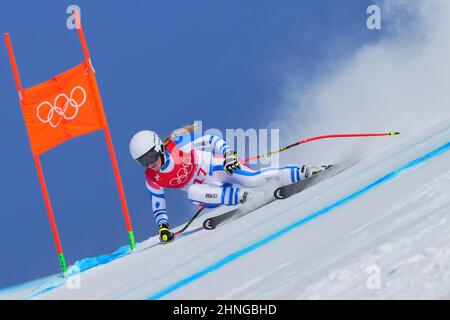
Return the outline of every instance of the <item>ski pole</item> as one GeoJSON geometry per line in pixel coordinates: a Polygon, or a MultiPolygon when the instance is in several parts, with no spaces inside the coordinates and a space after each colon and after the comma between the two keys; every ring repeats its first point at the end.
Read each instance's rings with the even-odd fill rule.
{"type": "Polygon", "coordinates": [[[195,214],[187,223],[183,228],[173,233],[176,235],[178,235],[185,231],[192,223],[196,218],[205,208],[206,207],[201,207],[195,214]]]}
{"type": "Polygon", "coordinates": [[[342,138],[365,137],[370,137],[391,136],[395,136],[400,134],[400,132],[392,131],[393,132],[381,133],[375,133],[353,134],[339,134],[323,135],[309,138],[301,140],[287,146],[282,147],[273,151],[260,155],[255,156],[244,159],[239,163],[246,163],[252,160],[268,157],[286,150],[296,146],[317,140],[335,138],[342,138]]]}
{"type": "MultiPolygon", "coordinates": [[[[393,131],[386,133],[377,133],[355,134],[339,134],[325,135],[313,137],[298,141],[290,145],[282,147],[278,149],[271,152],[265,153],[265,154],[252,157],[240,161],[240,163],[245,163],[255,159],[272,156],[274,154],[279,153],[286,150],[299,145],[309,142],[322,139],[338,138],[359,137],[366,137],[389,136],[395,136],[401,133],[393,131]]],[[[186,224],[183,228],[173,233],[176,235],[183,233],[192,223],[196,218],[206,207],[201,207],[195,214],[186,224]]]]}

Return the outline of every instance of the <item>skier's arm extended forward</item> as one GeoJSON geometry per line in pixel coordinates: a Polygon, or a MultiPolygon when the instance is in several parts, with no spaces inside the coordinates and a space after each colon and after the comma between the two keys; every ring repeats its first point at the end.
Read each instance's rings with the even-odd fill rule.
{"type": "Polygon", "coordinates": [[[150,195],[150,199],[152,204],[152,208],[156,224],[158,225],[159,236],[162,243],[166,243],[171,241],[175,238],[173,234],[169,229],[169,223],[167,214],[165,197],[164,193],[164,189],[157,185],[156,183],[149,179],[146,179],[146,186],[149,191],[150,195]]]}

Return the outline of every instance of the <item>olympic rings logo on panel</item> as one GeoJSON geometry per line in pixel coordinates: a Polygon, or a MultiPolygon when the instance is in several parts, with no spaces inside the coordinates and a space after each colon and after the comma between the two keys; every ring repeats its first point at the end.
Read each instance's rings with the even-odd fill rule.
{"type": "Polygon", "coordinates": [[[54,100],[53,105],[49,102],[45,101],[39,104],[37,108],[37,116],[40,121],[44,123],[49,123],[52,128],[56,128],[61,123],[62,119],[71,120],[75,118],[78,115],[79,109],[85,103],[87,96],[84,88],[80,86],[75,86],[72,90],[69,97],[63,93],[59,94],[54,100]],[[81,93],[78,98],[82,101],[77,101],[74,97],[77,91],[81,93]],[[41,110],[44,106],[48,106],[48,111],[45,113],[41,110]]]}
{"type": "Polygon", "coordinates": [[[190,157],[184,157],[182,161],[182,165],[183,167],[179,169],[177,173],[177,177],[174,178],[169,181],[169,185],[176,185],[183,184],[187,179],[193,168],[192,162],[190,157]]]}

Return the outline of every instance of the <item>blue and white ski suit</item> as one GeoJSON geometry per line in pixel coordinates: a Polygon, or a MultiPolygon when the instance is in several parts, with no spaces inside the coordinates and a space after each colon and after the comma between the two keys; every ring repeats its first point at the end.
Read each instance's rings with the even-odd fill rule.
{"type": "Polygon", "coordinates": [[[260,170],[255,170],[244,164],[241,165],[241,169],[234,171],[232,177],[223,170],[224,152],[230,149],[229,145],[220,137],[213,135],[205,135],[198,137],[189,134],[178,137],[174,140],[175,146],[172,150],[179,150],[192,154],[195,164],[187,157],[181,160],[167,150],[165,150],[166,162],[160,170],[152,175],[146,175],[146,186],[149,191],[155,220],[157,225],[169,222],[164,192],[164,188],[158,182],[159,178],[164,175],[169,176],[171,182],[169,187],[187,191],[188,198],[196,205],[208,207],[216,207],[222,205],[232,206],[239,203],[239,194],[241,187],[251,188],[270,183],[276,186],[281,186],[300,181],[300,167],[295,165],[265,168],[260,170]],[[184,180],[189,178],[188,171],[192,172],[189,181],[184,180]],[[181,167],[179,161],[183,162],[181,167]]]}

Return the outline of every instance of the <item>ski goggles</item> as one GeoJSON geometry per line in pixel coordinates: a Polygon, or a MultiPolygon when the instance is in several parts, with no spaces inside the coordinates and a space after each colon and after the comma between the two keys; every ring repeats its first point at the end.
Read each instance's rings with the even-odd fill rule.
{"type": "Polygon", "coordinates": [[[146,153],[140,157],[136,159],[142,166],[146,168],[150,165],[154,164],[158,161],[161,156],[161,152],[159,152],[157,151],[152,148],[146,153]]]}

